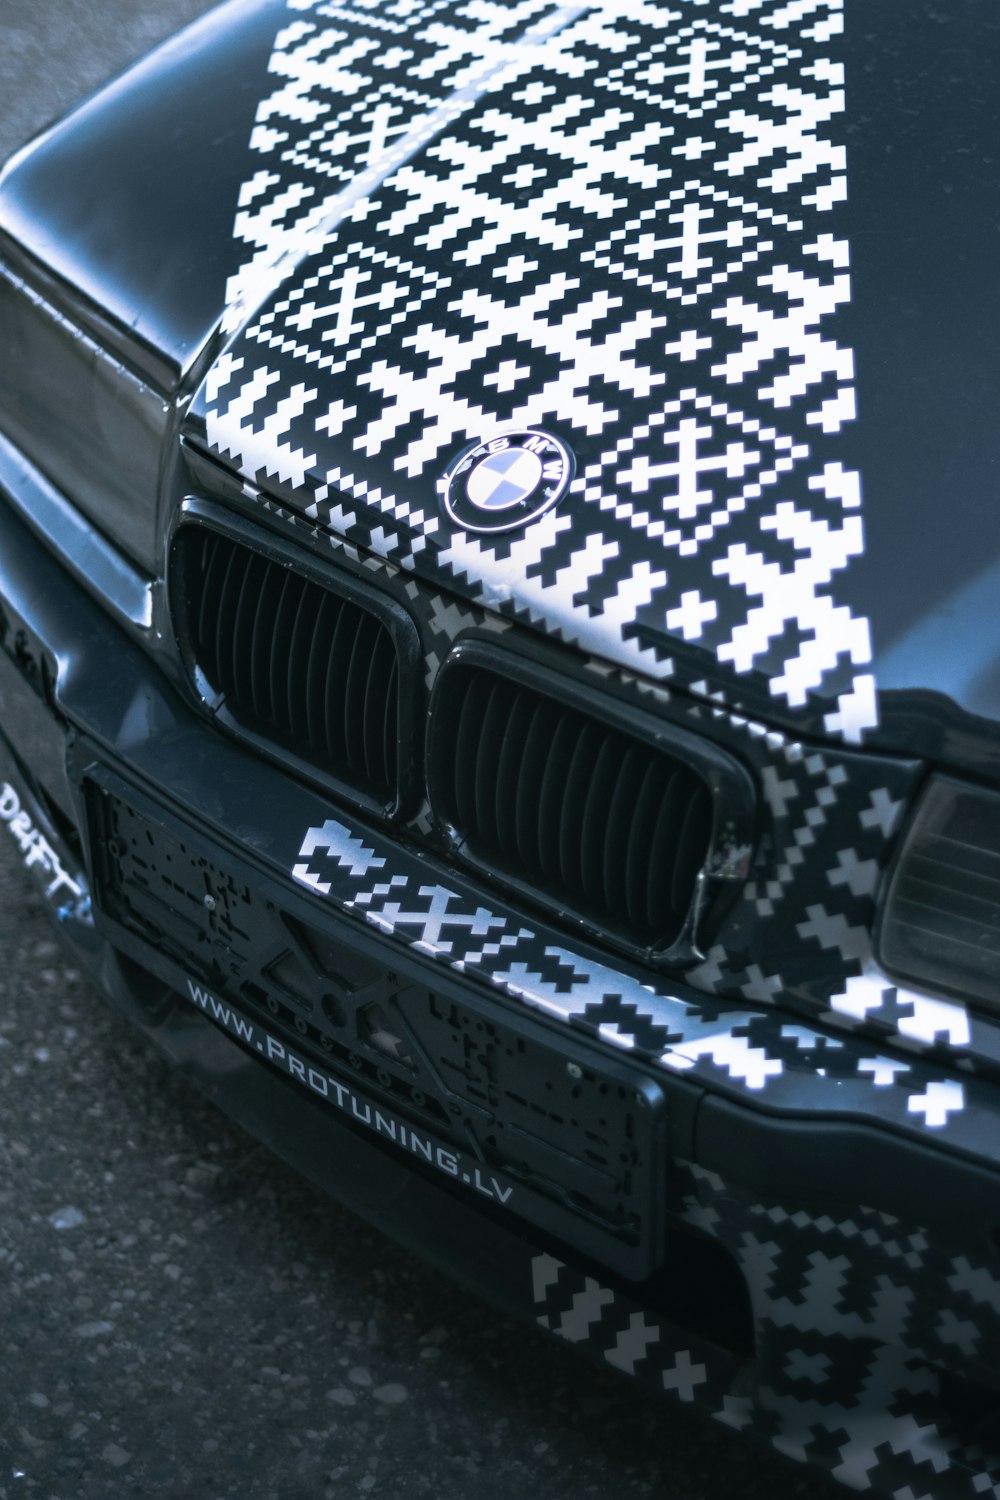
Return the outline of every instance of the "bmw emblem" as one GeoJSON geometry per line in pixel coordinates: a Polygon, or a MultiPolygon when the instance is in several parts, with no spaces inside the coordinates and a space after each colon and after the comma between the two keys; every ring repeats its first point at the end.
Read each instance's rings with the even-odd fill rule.
{"type": "Polygon", "coordinates": [[[554,505],[565,492],[573,476],[573,454],[559,439],[545,432],[527,429],[507,432],[462,450],[439,482],[444,505],[449,517],[464,530],[479,533],[499,533],[526,526],[554,505]]]}

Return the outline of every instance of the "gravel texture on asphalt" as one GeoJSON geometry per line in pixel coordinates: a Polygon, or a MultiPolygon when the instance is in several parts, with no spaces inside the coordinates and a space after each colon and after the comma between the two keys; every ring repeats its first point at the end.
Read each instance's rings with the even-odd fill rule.
{"type": "MultiPolygon", "coordinates": [[[[834,1492],[752,1450],[732,1436],[652,1398],[534,1332],[498,1315],[335,1206],[238,1130],[173,1074],[67,961],[7,837],[0,828],[0,1500],[98,1500],[117,1495],[293,1500],[360,1495],[518,1500],[531,1492],[556,1500],[598,1496],[718,1497],[829,1496],[834,1492]]],[[[104,78],[206,7],[198,0],[0,0],[0,156],[104,78]]]]}

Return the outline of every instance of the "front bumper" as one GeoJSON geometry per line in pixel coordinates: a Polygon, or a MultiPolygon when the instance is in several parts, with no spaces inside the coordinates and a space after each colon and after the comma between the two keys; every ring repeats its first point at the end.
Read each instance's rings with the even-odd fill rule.
{"type": "Polygon", "coordinates": [[[869,1039],[809,1026],[778,1008],[739,1009],[679,987],[655,989],[502,907],[494,896],[265,764],[196,717],[129,633],[85,594],[6,505],[0,504],[0,784],[10,789],[0,813],[65,932],[99,984],[190,1077],[241,1123],[350,1207],[502,1305],[628,1373],[860,1488],[960,1496],[992,1493],[1000,1465],[986,1454],[1000,1364],[1000,1087],[952,1067],[876,1049],[869,1039]],[[268,978],[267,909],[325,939],[347,968],[387,973],[375,999],[391,1008],[415,992],[447,1001],[463,1019],[534,1048],[540,1085],[555,1086],[558,1060],[651,1110],[634,1191],[647,1199],[639,1229],[607,1228],[614,1214],[573,1211],[579,1163],[554,1157],[511,1179],[492,1160],[468,1090],[445,1088],[440,1097],[466,1114],[435,1134],[421,1116],[416,1150],[412,1098],[391,1111],[392,1087],[365,1058],[326,1051],[305,997],[268,978]],[[136,833],[186,852],[173,906],[161,880],[147,907],[130,897],[121,854],[109,853],[108,807],[136,833]],[[190,916],[191,872],[199,872],[211,903],[190,916]],[[237,935],[232,913],[240,900],[253,918],[237,935]]]}

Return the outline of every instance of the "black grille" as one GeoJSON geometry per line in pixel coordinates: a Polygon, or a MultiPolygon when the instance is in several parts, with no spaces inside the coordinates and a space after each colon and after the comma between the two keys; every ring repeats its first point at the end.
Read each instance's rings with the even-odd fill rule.
{"type": "Polygon", "coordinates": [[[699,773],[662,750],[569,704],[555,701],[534,686],[479,667],[454,666],[443,675],[436,707],[432,759],[432,793],[437,810],[453,827],[463,852],[475,863],[495,869],[548,904],[565,908],[641,947],[667,948],[678,938],[690,908],[698,874],[707,857],[712,823],[712,796],[699,773]]]}
{"type": "Polygon", "coordinates": [[[280,1070],[306,1084],[307,1066],[315,1103],[325,1099],[418,1167],[432,1159],[409,1139],[444,1141],[453,1160],[469,1160],[450,1185],[481,1200],[494,1172],[515,1189],[506,1211],[523,1217],[637,1280],[651,1273],[662,1252],[664,1101],[654,1078],[606,1049],[583,1046],[564,1026],[555,1027],[453,983],[445,966],[441,989],[429,990],[420,971],[386,974],[385,953],[362,932],[359,951],[349,922],[317,919],[288,889],[289,912],[258,888],[256,875],[199,831],[175,821],[133,788],[101,769],[86,781],[92,843],[99,864],[94,890],[98,924],[134,962],[161,967],[195,1005],[252,1048],[252,1034],[234,1028],[230,1002],[300,1064],[280,1070]],[[225,1015],[205,1003],[203,985],[226,999],[225,1015]],[[378,1129],[379,1118],[406,1124],[406,1132],[378,1129]]]}
{"type": "Polygon", "coordinates": [[[183,655],[199,669],[212,693],[222,698],[218,711],[232,724],[291,753],[366,795],[386,801],[397,797],[399,730],[399,659],[393,634],[374,612],[298,571],[293,565],[201,525],[180,530],[175,538],[172,575],[175,617],[183,655]]]}

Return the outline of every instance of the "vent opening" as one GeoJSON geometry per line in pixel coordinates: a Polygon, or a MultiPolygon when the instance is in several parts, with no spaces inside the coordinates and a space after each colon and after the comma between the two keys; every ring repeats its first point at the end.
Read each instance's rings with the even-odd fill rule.
{"type": "Polygon", "coordinates": [[[544,904],[566,910],[640,948],[665,950],[679,939],[690,912],[698,876],[708,857],[713,817],[712,793],[700,771],[661,748],[568,702],[555,700],[534,684],[477,664],[457,662],[442,674],[435,703],[430,772],[431,795],[437,813],[451,829],[461,853],[477,866],[488,868],[544,904]]]}
{"type": "Polygon", "coordinates": [[[400,777],[400,666],[398,640],[378,611],[300,570],[277,543],[271,556],[232,536],[203,525],[182,527],[175,537],[170,567],[175,624],[183,657],[199,674],[220,720],[263,746],[284,752],[383,805],[398,802],[400,777]]]}

